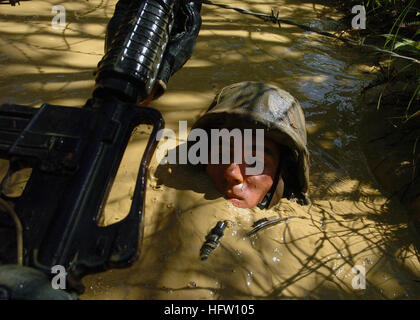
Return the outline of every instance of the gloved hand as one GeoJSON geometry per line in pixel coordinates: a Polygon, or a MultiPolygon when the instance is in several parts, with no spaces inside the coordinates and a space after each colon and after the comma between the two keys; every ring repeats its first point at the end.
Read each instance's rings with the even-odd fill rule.
{"type": "Polygon", "coordinates": [[[162,62],[158,75],[158,81],[162,88],[156,92],[156,98],[163,94],[170,77],[176,73],[188,60],[191,56],[194,48],[195,42],[201,27],[201,19],[200,12],[202,3],[182,1],[176,17],[175,18],[175,23],[162,62]]]}
{"type": "MultiPolygon", "coordinates": [[[[179,0],[179,6],[169,40],[157,76],[157,80],[150,96],[140,104],[147,105],[150,101],[159,97],[165,92],[170,77],[178,71],[188,60],[191,56],[194,48],[195,42],[201,26],[201,15],[200,17],[201,4],[193,1],[179,0]]],[[[105,45],[105,51],[106,53],[117,31],[119,26],[123,20],[130,4],[130,0],[119,0],[113,16],[108,24],[105,45]]]]}

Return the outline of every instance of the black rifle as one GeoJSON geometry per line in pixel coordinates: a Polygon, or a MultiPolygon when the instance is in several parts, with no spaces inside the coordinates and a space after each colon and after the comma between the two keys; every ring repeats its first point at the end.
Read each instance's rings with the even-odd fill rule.
{"type": "MultiPolygon", "coordinates": [[[[120,26],[110,47],[98,65],[96,73],[96,84],[92,96],[82,108],[77,108],[43,104],[40,109],[24,106],[7,104],[0,106],[0,157],[10,160],[9,172],[13,172],[25,167],[32,167],[32,173],[21,196],[16,199],[6,199],[13,202],[15,212],[22,224],[23,244],[23,264],[41,271],[49,278],[54,277],[50,269],[57,264],[66,267],[68,288],[79,293],[84,292],[80,280],[83,275],[101,271],[114,267],[129,266],[138,257],[138,248],[143,236],[143,211],[146,186],[147,168],[157,144],[156,133],[165,126],[162,116],[157,110],[136,105],[151,93],[174,22],[174,18],[178,5],[176,0],[134,0],[131,4],[124,21],[120,26]],[[106,227],[98,227],[97,221],[103,210],[122,157],[132,132],[140,124],[152,124],[153,129],[141,161],[130,211],[124,220],[106,227]]],[[[0,284],[8,274],[0,272],[0,284]]]]}

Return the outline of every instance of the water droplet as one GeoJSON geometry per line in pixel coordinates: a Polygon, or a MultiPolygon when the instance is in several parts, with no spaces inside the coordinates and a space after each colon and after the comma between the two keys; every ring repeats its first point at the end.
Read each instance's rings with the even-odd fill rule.
{"type": "Polygon", "coordinates": [[[251,281],[248,281],[246,282],[248,287],[249,286],[251,285],[251,281]]]}
{"type": "Polygon", "coordinates": [[[197,286],[197,284],[193,281],[191,281],[188,283],[188,287],[192,288],[196,288],[197,286]]]}
{"type": "Polygon", "coordinates": [[[167,292],[168,294],[172,294],[173,290],[171,289],[170,288],[167,292]]]}
{"type": "Polygon", "coordinates": [[[232,273],[235,273],[237,271],[234,269],[232,269],[232,273]]]}

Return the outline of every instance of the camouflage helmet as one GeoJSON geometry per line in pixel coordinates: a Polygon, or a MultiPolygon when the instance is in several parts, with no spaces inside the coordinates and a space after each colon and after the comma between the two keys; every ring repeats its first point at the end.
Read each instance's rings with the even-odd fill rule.
{"type": "Polygon", "coordinates": [[[273,186],[259,206],[261,208],[270,208],[279,202],[281,197],[295,197],[303,204],[309,204],[308,192],[309,178],[309,155],[307,147],[307,137],[304,114],[299,102],[287,92],[273,85],[257,82],[247,81],[233,84],[222,89],[216,96],[213,102],[203,116],[197,120],[192,129],[199,128],[206,130],[214,128],[241,128],[256,129],[261,128],[265,130],[264,137],[268,138],[281,147],[286,147],[289,152],[288,163],[288,172],[293,173],[287,177],[283,177],[284,185],[278,181],[281,171],[277,173],[273,186]]]}

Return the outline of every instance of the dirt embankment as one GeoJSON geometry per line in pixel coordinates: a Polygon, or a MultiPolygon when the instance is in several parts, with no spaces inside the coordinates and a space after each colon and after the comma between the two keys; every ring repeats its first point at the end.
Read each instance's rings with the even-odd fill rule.
{"type": "Polygon", "coordinates": [[[366,112],[362,120],[360,127],[362,146],[372,172],[380,184],[388,193],[390,198],[397,198],[407,207],[410,217],[414,223],[418,232],[420,232],[420,182],[419,165],[420,155],[419,151],[420,123],[420,117],[414,117],[408,120],[403,116],[406,112],[410,99],[406,92],[410,90],[406,88],[416,84],[413,79],[407,78],[382,84],[366,90],[362,99],[365,104],[366,112]]]}
{"type": "MultiPolygon", "coordinates": [[[[407,58],[419,59],[418,50],[410,46],[414,44],[419,39],[418,28],[419,21],[416,8],[411,0],[403,0],[396,2],[382,0],[366,3],[366,22],[365,29],[356,30],[351,28],[347,28],[347,36],[367,44],[393,51],[406,57],[397,57],[369,50],[365,52],[377,63],[376,79],[364,88],[360,100],[361,119],[359,136],[363,151],[369,166],[377,181],[392,200],[398,199],[407,209],[411,219],[420,234],[420,175],[419,171],[420,147],[420,117],[409,117],[419,112],[419,95],[414,96],[420,82],[420,66],[407,58]],[[393,38],[390,34],[398,36],[393,38]]],[[[329,2],[325,2],[338,9],[344,16],[340,19],[343,26],[350,26],[354,15],[352,9],[354,5],[360,5],[363,1],[351,0],[329,2]]]]}

